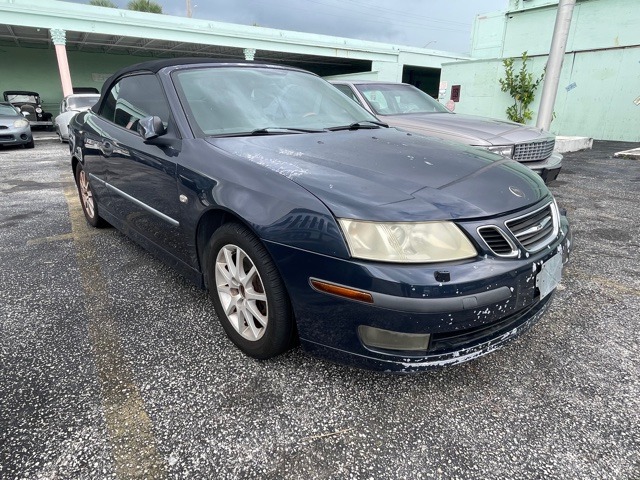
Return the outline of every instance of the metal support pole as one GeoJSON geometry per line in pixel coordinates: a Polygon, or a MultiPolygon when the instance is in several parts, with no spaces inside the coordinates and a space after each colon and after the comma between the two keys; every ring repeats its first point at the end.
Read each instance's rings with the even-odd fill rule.
{"type": "Polygon", "coordinates": [[[573,10],[577,0],[560,0],[559,2],[554,31],[549,54],[536,126],[545,130],[549,130],[551,124],[554,106],[568,38],[573,10]]]}

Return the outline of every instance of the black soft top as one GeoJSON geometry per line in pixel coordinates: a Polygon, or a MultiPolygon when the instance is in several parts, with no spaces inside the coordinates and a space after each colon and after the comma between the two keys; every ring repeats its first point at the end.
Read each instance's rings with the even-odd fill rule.
{"type": "MultiPolygon", "coordinates": [[[[142,72],[156,73],[166,67],[185,65],[210,64],[241,64],[261,66],[274,66],[279,67],[279,65],[267,64],[258,62],[229,58],[225,59],[201,57],[183,57],[179,58],[169,58],[152,60],[131,65],[123,68],[117,71],[106,80],[102,87],[100,100],[91,108],[94,112],[98,113],[107,93],[118,79],[131,73],[142,72]]],[[[293,67],[284,67],[298,70],[293,67]]]]}

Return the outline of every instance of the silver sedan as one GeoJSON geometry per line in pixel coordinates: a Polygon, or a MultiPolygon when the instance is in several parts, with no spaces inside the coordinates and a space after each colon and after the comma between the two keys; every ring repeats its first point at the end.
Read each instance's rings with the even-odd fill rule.
{"type": "Polygon", "coordinates": [[[453,141],[479,147],[521,162],[542,176],[546,183],[557,177],[562,165],[562,155],[554,150],[555,144],[555,135],[537,128],[512,122],[462,114],[455,114],[428,95],[412,85],[392,82],[362,81],[331,81],[332,84],[381,120],[394,127],[411,132],[453,141]]]}

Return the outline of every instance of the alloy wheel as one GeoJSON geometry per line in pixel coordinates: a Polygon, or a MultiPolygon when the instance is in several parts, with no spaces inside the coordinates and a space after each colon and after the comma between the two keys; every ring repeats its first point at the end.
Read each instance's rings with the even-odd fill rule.
{"type": "Polygon", "coordinates": [[[266,330],[268,321],[268,306],[267,297],[262,279],[252,259],[238,246],[231,244],[227,244],[218,251],[215,268],[215,278],[217,293],[225,314],[233,328],[245,339],[251,341],[256,341],[262,338],[266,330]]]}
{"type": "Polygon", "coordinates": [[[79,182],[80,194],[85,210],[89,218],[94,218],[95,212],[93,196],[86,173],[82,170],[79,175],[79,182]]]}

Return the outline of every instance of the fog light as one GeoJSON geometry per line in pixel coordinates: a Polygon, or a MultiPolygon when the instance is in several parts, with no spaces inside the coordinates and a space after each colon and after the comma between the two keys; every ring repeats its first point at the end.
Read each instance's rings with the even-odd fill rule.
{"type": "Polygon", "coordinates": [[[358,326],[358,332],[361,340],[367,347],[380,349],[402,351],[422,352],[426,353],[429,344],[430,334],[415,334],[391,331],[363,325],[358,326]]]}
{"type": "Polygon", "coordinates": [[[20,137],[23,140],[27,140],[28,138],[29,137],[25,134],[21,134],[20,137]]]}

